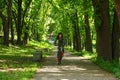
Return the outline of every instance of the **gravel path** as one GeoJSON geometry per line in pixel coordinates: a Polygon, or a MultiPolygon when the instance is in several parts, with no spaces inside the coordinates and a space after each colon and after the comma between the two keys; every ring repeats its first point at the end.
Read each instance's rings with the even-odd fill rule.
{"type": "Polygon", "coordinates": [[[101,69],[96,65],[90,62],[89,60],[82,57],[74,56],[76,55],[71,55],[70,52],[65,52],[65,56],[64,57],[61,65],[57,65],[56,59],[56,55],[57,51],[55,46],[55,50],[52,51],[54,52],[52,52],[50,57],[46,58],[42,65],[43,65],[41,69],[40,67],[34,76],[33,79],[30,80],[117,80],[114,76],[107,72],[101,69]]]}

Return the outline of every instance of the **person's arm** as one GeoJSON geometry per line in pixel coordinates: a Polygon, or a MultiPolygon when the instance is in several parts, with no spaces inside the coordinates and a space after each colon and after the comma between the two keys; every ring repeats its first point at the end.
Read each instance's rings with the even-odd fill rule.
{"type": "Polygon", "coordinates": [[[54,43],[54,45],[56,45],[57,39],[57,38],[56,36],[54,43]]]}
{"type": "Polygon", "coordinates": [[[63,45],[65,45],[65,38],[63,38],[63,45]]]}

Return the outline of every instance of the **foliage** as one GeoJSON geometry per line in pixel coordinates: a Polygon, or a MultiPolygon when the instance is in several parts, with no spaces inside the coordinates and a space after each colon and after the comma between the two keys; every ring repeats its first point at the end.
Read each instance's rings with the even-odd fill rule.
{"type": "MultiPolygon", "coordinates": [[[[73,41],[73,32],[72,23],[73,15],[77,10],[78,20],[79,30],[81,33],[82,45],[83,51],[81,52],[73,52],[76,54],[80,56],[86,56],[91,58],[91,56],[94,57],[98,56],[97,55],[97,53],[93,54],[88,54],[88,52],[84,51],[85,39],[84,21],[84,17],[85,13],[88,13],[89,17],[91,31],[93,42],[94,40],[93,46],[95,50],[96,48],[96,37],[98,37],[96,34],[96,29],[100,27],[99,26],[101,23],[101,19],[97,19],[97,17],[101,16],[98,14],[94,14],[94,10],[95,12],[98,8],[95,11],[93,8],[92,0],[23,0],[22,3],[22,8],[21,12],[22,12],[21,16],[22,20],[21,19],[22,27],[22,35],[21,37],[23,41],[26,32],[28,37],[26,37],[30,40],[29,44],[26,44],[26,45],[31,47],[28,48],[27,46],[27,48],[23,46],[22,47],[10,45],[10,48],[6,47],[3,47],[1,51],[0,52],[2,57],[5,58],[6,55],[9,59],[12,56],[14,60],[15,55],[16,57],[15,59],[17,62],[16,58],[21,59],[24,57],[29,60],[31,57],[33,51],[34,53],[34,49],[47,47],[51,49],[54,47],[49,45],[51,44],[46,44],[46,42],[39,42],[37,41],[47,40],[47,35],[52,34],[53,36],[53,37],[57,35],[58,32],[62,32],[67,40],[65,41],[69,41],[71,47],[68,48],[72,51],[73,51],[72,49],[73,41]],[[30,55],[28,50],[26,52],[25,48],[30,50],[30,51],[32,50],[32,52],[30,52],[30,55]],[[96,18],[97,22],[95,24],[95,20],[96,18]],[[31,46],[32,44],[32,48],[31,46]],[[14,51],[15,49],[15,53],[14,51]]],[[[10,33],[14,32],[14,36],[16,37],[17,30],[18,10],[18,4],[17,0],[12,0],[12,23],[13,29],[10,33]]],[[[1,13],[7,17],[7,0],[0,0],[0,13],[1,13]]],[[[109,8],[110,18],[109,16],[110,21],[110,25],[112,28],[113,24],[113,19],[114,9],[114,5],[112,0],[110,0],[109,5],[110,5],[109,8]]],[[[1,35],[3,27],[1,17],[0,18],[0,35],[1,35]]],[[[3,67],[6,69],[9,67],[5,62],[5,66],[3,63],[3,67]]],[[[107,62],[104,63],[109,64],[106,66],[110,66],[111,65],[107,62]]],[[[119,72],[116,72],[116,75],[119,76],[119,72]]],[[[98,5],[95,7],[99,7],[100,6],[99,2],[98,5]]],[[[33,63],[31,62],[29,62],[31,63],[26,65],[29,65],[33,63]]],[[[35,64],[35,69],[37,66],[37,64],[35,64]]],[[[14,42],[16,41],[16,38],[15,37],[14,42]]],[[[117,71],[117,68],[114,70],[117,71]]],[[[0,72],[1,76],[3,75],[0,72]]],[[[105,66],[104,64],[101,65],[105,66]]],[[[101,0],[102,3],[103,0],[101,0]]],[[[12,36],[11,33],[10,36],[12,36]]],[[[0,48],[1,50],[1,45],[0,48]]],[[[93,59],[95,62],[94,58],[93,59]]]]}
{"type": "Polygon", "coordinates": [[[53,49],[53,45],[52,45],[47,41],[40,41],[42,42],[34,41],[30,41],[28,45],[29,47],[30,45],[34,46],[35,49],[40,48],[40,49],[45,48],[47,48],[51,50],[53,49]]]}

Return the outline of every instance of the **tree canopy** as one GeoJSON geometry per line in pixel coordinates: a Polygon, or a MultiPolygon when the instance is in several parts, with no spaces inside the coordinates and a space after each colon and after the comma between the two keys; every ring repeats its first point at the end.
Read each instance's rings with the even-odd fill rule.
{"type": "Polygon", "coordinates": [[[7,46],[11,43],[12,44],[25,45],[27,44],[29,40],[38,40],[36,41],[47,40],[47,35],[53,35],[51,36],[55,37],[59,31],[63,33],[66,40],[66,45],[73,46],[73,49],[80,52],[84,50],[88,51],[89,52],[93,52],[95,48],[98,55],[98,59],[100,57],[111,62],[114,61],[119,62],[120,48],[119,47],[120,41],[119,43],[120,35],[120,1],[118,0],[0,0],[0,35],[2,39],[3,37],[3,44],[7,46]]]}

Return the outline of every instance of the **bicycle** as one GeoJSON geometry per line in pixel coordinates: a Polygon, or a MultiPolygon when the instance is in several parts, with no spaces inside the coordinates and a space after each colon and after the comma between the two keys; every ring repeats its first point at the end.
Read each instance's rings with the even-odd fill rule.
{"type": "Polygon", "coordinates": [[[60,65],[61,64],[62,58],[64,55],[64,46],[60,46],[59,44],[58,49],[57,57],[58,65],[60,65]]]}

